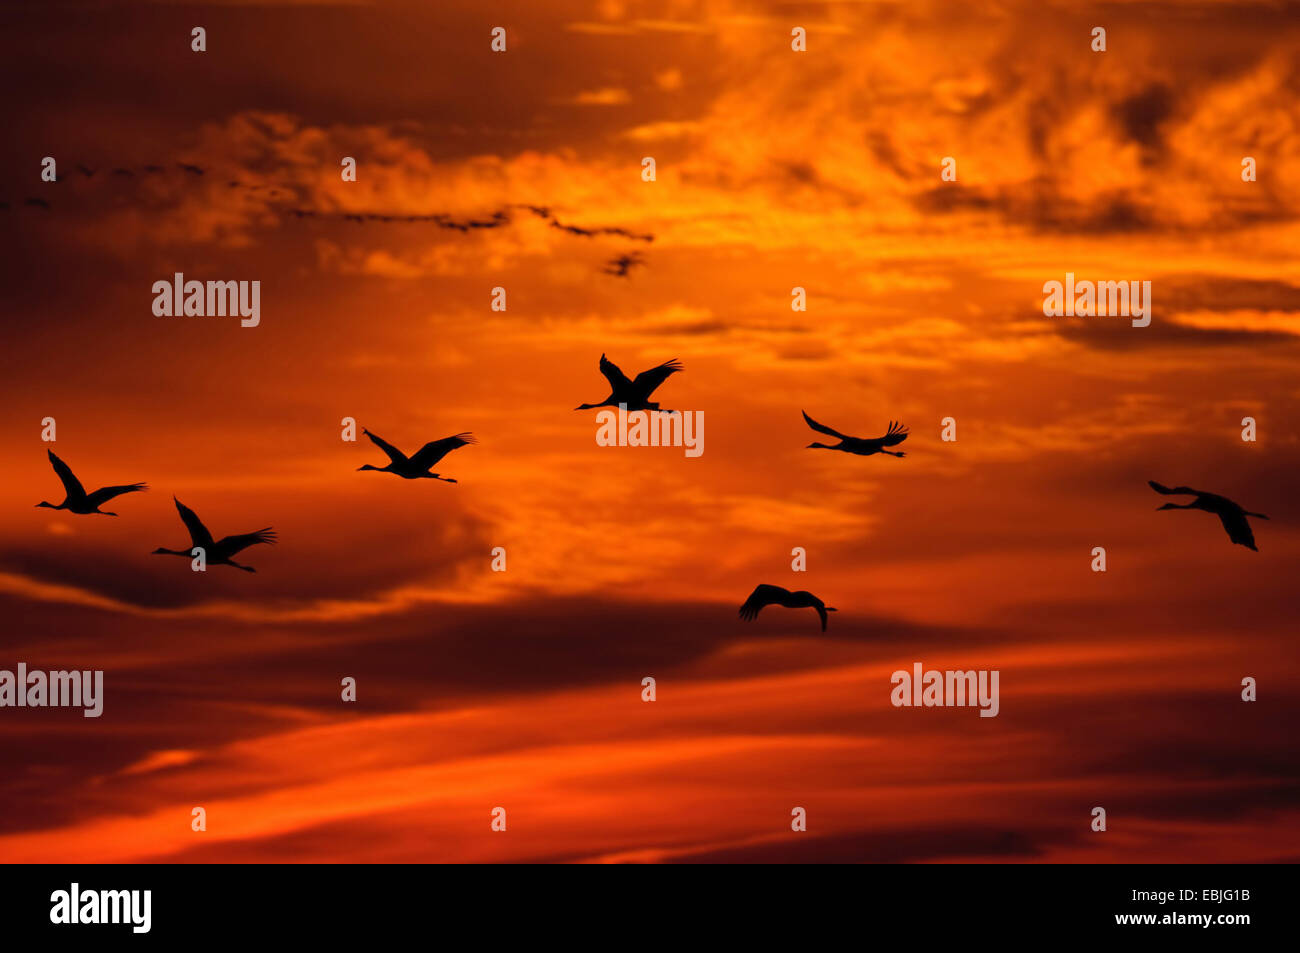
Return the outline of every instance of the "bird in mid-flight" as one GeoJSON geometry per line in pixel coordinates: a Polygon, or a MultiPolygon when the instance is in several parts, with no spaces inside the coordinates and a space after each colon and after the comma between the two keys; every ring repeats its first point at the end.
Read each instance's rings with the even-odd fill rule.
{"type": "Polygon", "coordinates": [[[359,467],[357,471],[370,470],[393,473],[405,479],[431,478],[456,483],[455,479],[445,478],[431,471],[431,467],[453,450],[478,442],[470,433],[463,433],[427,443],[418,451],[409,457],[393,446],[370,432],[362,429],[366,436],[388,455],[390,462],[386,467],[377,467],[367,464],[359,467]]]}
{"type": "MultiPolygon", "coordinates": [[[[675,359],[638,374],[634,380],[629,380],[619,367],[602,354],[599,365],[600,371],[610,383],[612,393],[602,401],[596,404],[584,403],[574,409],[583,410],[606,406],[626,405],[626,411],[660,411],[660,405],[656,402],[650,402],[647,398],[671,375],[684,369],[681,363],[675,359]]],[[[675,413],[675,411],[661,411],[667,413],[675,413]]]]}
{"type": "Polygon", "coordinates": [[[891,421],[887,433],[883,437],[866,439],[847,436],[812,419],[806,412],[802,412],[806,423],[814,430],[838,438],[841,442],[835,445],[829,445],[817,442],[812,443],[806,448],[817,448],[837,450],[858,455],[870,455],[882,453],[898,457],[906,456],[904,452],[887,450],[886,447],[897,445],[907,438],[909,431],[899,423],[891,421]]]}
{"type": "Polygon", "coordinates": [[[1184,486],[1169,488],[1154,481],[1147,481],[1153,490],[1163,495],[1193,495],[1197,498],[1188,504],[1167,503],[1157,508],[1158,510],[1175,509],[1199,509],[1218,516],[1231,541],[1258,552],[1252,530],[1246,517],[1269,519],[1264,514],[1247,511],[1237,503],[1219,495],[1200,491],[1184,486]]]}
{"type": "Polygon", "coordinates": [[[789,608],[815,608],[821,620],[821,631],[826,632],[828,619],[827,613],[837,611],[834,607],[829,607],[821,600],[808,591],[801,590],[793,592],[782,587],[766,584],[759,584],[742,605],[739,610],[740,617],[747,621],[755,619],[762,608],[771,605],[778,605],[789,608]]]}
{"type": "Polygon", "coordinates": [[[640,255],[634,252],[620,256],[607,262],[603,270],[607,274],[619,277],[629,277],[630,269],[636,266],[645,264],[640,255]]]}
{"type": "Polygon", "coordinates": [[[127,493],[147,490],[146,484],[140,483],[103,487],[87,494],[81,483],[66,464],[50,450],[47,450],[49,460],[63,484],[65,491],[65,500],[57,506],[43,500],[35,506],[67,511],[83,515],[94,514],[116,516],[119,514],[100,510],[99,506],[116,497],[127,493]]]}
{"type": "MultiPolygon", "coordinates": [[[[227,536],[215,541],[211,534],[194,512],[174,498],[176,507],[191,537],[192,546],[203,549],[206,564],[224,564],[249,572],[255,572],[255,568],[236,563],[230,558],[249,546],[260,543],[273,544],[276,540],[276,533],[269,527],[251,533],[227,536]]],[[[192,557],[192,551],[157,548],[153,553],[192,557]]]]}

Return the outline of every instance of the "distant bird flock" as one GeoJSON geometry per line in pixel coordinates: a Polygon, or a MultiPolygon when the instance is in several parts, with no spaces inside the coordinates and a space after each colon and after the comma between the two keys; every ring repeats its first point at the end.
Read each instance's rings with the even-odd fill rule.
{"type": "MultiPolygon", "coordinates": [[[[467,234],[473,231],[502,228],[514,222],[512,210],[521,210],[545,221],[554,230],[582,238],[610,237],[648,244],[654,242],[654,234],[634,231],[620,226],[581,226],[559,220],[550,206],[522,203],[499,208],[485,218],[458,218],[447,213],[400,214],[371,211],[327,211],[294,206],[280,209],[298,219],[333,219],[354,223],[408,224],[429,223],[441,228],[467,234]]],[[[640,252],[632,251],[606,261],[601,272],[614,277],[629,278],[633,267],[646,265],[640,252]]],[[[276,188],[266,185],[249,184],[237,179],[229,179],[226,188],[262,193],[275,200],[296,195],[296,191],[288,184],[276,188]]],[[[196,164],[179,162],[173,165],[189,181],[203,180],[209,170],[196,164]]],[[[23,202],[24,207],[51,211],[54,205],[44,198],[28,197],[23,202]]],[[[140,168],[140,177],[166,175],[169,168],[150,163],[140,168]]],[[[73,167],[85,180],[93,180],[100,170],[78,162],[73,167]]],[[[129,168],[115,167],[111,174],[120,181],[137,179],[137,173],[129,168]]],[[[11,210],[11,202],[0,199],[0,211],[11,210]]],[[[56,177],[50,184],[58,184],[56,177]]]]}

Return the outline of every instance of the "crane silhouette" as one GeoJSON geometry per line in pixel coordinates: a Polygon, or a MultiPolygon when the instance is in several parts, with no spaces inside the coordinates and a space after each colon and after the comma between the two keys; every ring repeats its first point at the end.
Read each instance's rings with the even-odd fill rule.
{"type": "Polygon", "coordinates": [[[821,631],[826,632],[828,619],[827,613],[837,611],[834,607],[825,606],[823,601],[807,591],[801,590],[793,592],[782,587],[768,584],[759,584],[742,605],[739,610],[740,617],[747,621],[754,620],[763,608],[770,605],[778,605],[789,608],[815,608],[821,620],[821,631]]]}
{"type": "Polygon", "coordinates": [[[432,466],[453,450],[478,442],[470,433],[463,433],[427,443],[413,455],[409,457],[379,437],[364,429],[366,436],[388,455],[390,462],[386,467],[377,467],[367,464],[359,467],[357,471],[370,470],[393,473],[405,479],[431,478],[456,483],[455,479],[441,477],[439,474],[430,472],[432,466]]]}
{"type": "MultiPolygon", "coordinates": [[[[203,549],[206,563],[228,565],[252,573],[255,568],[236,563],[230,558],[249,546],[260,543],[273,544],[277,541],[275,532],[269,527],[251,533],[227,536],[215,541],[211,534],[193,511],[173,497],[177,509],[190,534],[192,546],[203,549]]],[[[168,554],[190,558],[193,552],[186,550],[173,550],[159,547],[152,554],[168,554]]]]}
{"type": "Polygon", "coordinates": [[[1258,552],[1248,517],[1268,519],[1264,514],[1247,511],[1237,503],[1223,496],[1196,490],[1185,486],[1169,488],[1154,481],[1147,481],[1152,489],[1163,495],[1193,495],[1197,498],[1188,504],[1167,503],[1159,507],[1157,511],[1169,509],[1199,509],[1218,516],[1231,541],[1258,552]]]}
{"type": "Polygon", "coordinates": [[[100,510],[99,506],[116,497],[127,493],[147,490],[146,484],[140,483],[103,487],[88,494],[66,463],[57,456],[51,450],[47,450],[49,461],[62,482],[65,490],[65,500],[57,506],[45,501],[36,504],[37,508],[43,507],[59,510],[67,510],[73,513],[84,515],[93,514],[116,516],[119,514],[100,510]]]}
{"type": "Polygon", "coordinates": [[[878,453],[883,453],[901,458],[906,454],[901,451],[891,451],[883,448],[897,445],[907,438],[909,431],[899,423],[891,421],[887,432],[883,437],[866,439],[847,436],[812,419],[806,412],[802,412],[806,423],[814,430],[840,439],[840,444],[830,445],[817,442],[811,443],[807,448],[818,448],[841,451],[858,455],[872,455],[878,453]]]}
{"type": "Polygon", "coordinates": [[[630,269],[636,266],[645,264],[639,253],[634,252],[629,254],[624,254],[605,263],[604,273],[618,277],[629,277],[630,269]]]}
{"type": "MultiPolygon", "coordinates": [[[[596,404],[584,403],[574,409],[583,410],[606,406],[626,405],[627,411],[660,411],[660,405],[656,402],[650,402],[647,398],[671,375],[684,369],[681,363],[674,359],[642,372],[633,380],[629,380],[619,367],[602,354],[599,365],[600,371],[610,383],[612,393],[602,401],[596,404]]],[[[674,413],[677,411],[661,411],[667,413],[674,413]]]]}

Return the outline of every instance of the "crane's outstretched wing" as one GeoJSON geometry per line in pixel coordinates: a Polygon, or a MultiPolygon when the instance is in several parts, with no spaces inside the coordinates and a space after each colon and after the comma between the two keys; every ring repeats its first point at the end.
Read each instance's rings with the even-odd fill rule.
{"type": "Polygon", "coordinates": [[[599,365],[600,371],[607,379],[615,393],[621,388],[628,386],[631,382],[616,364],[610,361],[602,354],[599,365]]]}
{"type": "Polygon", "coordinates": [[[683,366],[678,360],[673,359],[651,369],[641,372],[632,383],[635,389],[639,391],[643,397],[647,397],[672,374],[684,370],[683,366]]]}
{"type": "Polygon", "coordinates": [[[739,610],[740,617],[745,620],[753,620],[763,607],[776,603],[779,599],[790,595],[790,591],[781,587],[766,584],[759,584],[742,605],[739,610]]]}
{"type": "Polygon", "coordinates": [[[1258,551],[1256,547],[1252,530],[1245,515],[1239,512],[1219,513],[1220,521],[1233,543],[1242,545],[1254,551],[1258,551]]]}
{"type": "Polygon", "coordinates": [[[1158,493],[1165,495],[1203,495],[1202,492],[1186,486],[1171,488],[1166,487],[1155,481],[1148,481],[1149,486],[1158,493]]]}
{"type": "Polygon", "coordinates": [[[835,430],[812,419],[805,411],[801,411],[806,422],[812,429],[827,435],[836,437],[842,440],[846,439],[845,435],[835,430]]]}
{"type": "Polygon", "coordinates": [[[194,512],[174,497],[174,501],[181,518],[189,531],[193,546],[201,547],[207,550],[213,547],[213,538],[208,530],[194,512]]]}
{"type": "Polygon", "coordinates": [[[448,453],[463,446],[478,443],[471,433],[462,433],[456,435],[427,443],[410,458],[411,463],[422,471],[428,469],[440,460],[448,453]]]}
{"type": "Polygon", "coordinates": [[[103,503],[120,495],[132,492],[144,491],[148,489],[146,483],[134,483],[136,484],[111,486],[98,489],[87,496],[87,500],[92,506],[97,507],[103,503]]]}
{"type": "Polygon", "coordinates": [[[891,421],[886,435],[878,439],[878,443],[882,446],[893,446],[905,441],[910,431],[899,422],[891,421]]]}
{"type": "Polygon", "coordinates": [[[821,623],[821,631],[826,633],[828,621],[828,610],[823,604],[816,604],[814,607],[820,617],[821,623]]]}
{"type": "Polygon", "coordinates": [[[382,450],[387,454],[393,464],[403,464],[407,462],[407,458],[405,454],[385,441],[381,438],[368,431],[363,428],[363,433],[382,450]]]}
{"type": "Polygon", "coordinates": [[[233,555],[252,545],[261,543],[272,544],[276,542],[277,537],[272,528],[268,527],[251,533],[226,536],[217,543],[216,547],[228,557],[233,555]]]}
{"type": "Polygon", "coordinates": [[[55,471],[61,480],[69,498],[79,498],[85,496],[84,488],[66,464],[50,450],[47,450],[48,457],[55,471]]]}

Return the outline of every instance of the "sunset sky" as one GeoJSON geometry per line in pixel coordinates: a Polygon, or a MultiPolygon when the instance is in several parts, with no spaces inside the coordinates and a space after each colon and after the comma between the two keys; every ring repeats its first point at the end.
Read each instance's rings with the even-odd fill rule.
{"type": "Polygon", "coordinates": [[[4,337],[0,355],[0,669],[104,669],[104,716],[67,709],[0,709],[0,862],[833,861],[1200,862],[1300,860],[1296,606],[1300,382],[1300,17],[1272,3],[967,3],[733,0],[441,0],[434,2],[51,2],[0,7],[8,127],[0,157],[4,337]],[[572,408],[606,397],[602,352],[630,375],[676,357],[685,367],[654,395],[667,407],[704,412],[704,451],[597,446],[595,413],[572,408]],[[1001,713],[892,707],[890,674],[918,662],[935,669],[998,669],[1001,713]],[[1044,317],[1042,285],[1065,276],[1152,282],[1152,320],[1044,317]],[[262,319],[154,316],[152,283],[178,272],[199,280],[260,280],[262,319]],[[479,439],[435,467],[457,485],[356,471],[387,462],[375,446],[340,439],[345,416],[406,450],[466,430],[479,439]],[[220,536],[274,526],[280,543],[243,551],[256,575],[150,553],[187,544],[173,494],[220,536]],[[1254,523],[1259,553],[1231,544],[1213,515],[1161,511],[1147,480],[1219,492],[1271,519],[1254,523]],[[88,488],[144,480],[151,490],[113,500],[118,519],[34,508],[63,496],[45,450],[64,458],[88,488]],[[800,410],[850,435],[879,437],[895,419],[911,428],[904,459],[814,451],[800,410]],[[770,608],[747,624],[736,610],[758,582],[811,590],[837,609],[824,636],[812,611],[770,608]],[[635,252],[643,263],[617,278],[606,263],[635,252]],[[58,182],[39,180],[43,157],[57,159],[58,182]],[[1241,701],[1244,677],[1258,679],[1259,701],[1241,701]],[[507,832],[489,830],[495,806],[508,810],[507,832]],[[1104,834],[1089,829],[1095,805],[1109,812],[1104,834]],[[341,181],[342,157],[357,159],[357,182],[341,181]],[[791,832],[793,807],[807,809],[808,831],[791,832]],[[507,29],[507,52],[489,49],[494,26],[507,29]],[[1257,159],[1258,181],[1242,182],[1242,157],[1257,159]],[[357,702],[340,700],[342,678],[357,679],[357,702]],[[956,158],[957,182],[940,180],[942,158],[956,158]],[[464,232],[432,222],[492,221],[464,232]]]}

